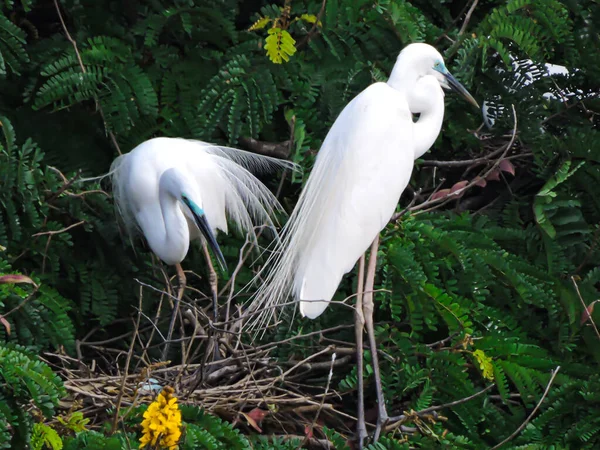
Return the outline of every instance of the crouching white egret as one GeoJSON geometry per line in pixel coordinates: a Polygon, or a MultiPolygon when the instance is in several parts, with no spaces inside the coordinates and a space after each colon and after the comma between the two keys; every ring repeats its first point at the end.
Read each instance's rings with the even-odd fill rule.
{"type": "MultiPolygon", "coordinates": [[[[204,238],[212,250],[221,267],[225,270],[226,263],[215,237],[217,230],[228,232],[228,217],[243,233],[249,233],[255,238],[254,223],[273,225],[275,212],[283,210],[276,198],[250,171],[261,171],[294,166],[288,162],[231,148],[213,145],[201,141],[162,137],[145,141],[128,153],[116,158],[111,167],[113,193],[117,209],[128,231],[140,230],[154,253],[167,264],[176,266],[179,278],[178,301],[182,296],[186,278],[180,265],[188,251],[191,240],[204,238]]],[[[174,320],[173,315],[169,332],[169,340],[174,320]]]]}
{"type": "MultiPolygon", "coordinates": [[[[411,176],[414,162],[432,146],[440,131],[444,114],[444,88],[455,90],[477,108],[477,103],[464,87],[450,74],[440,53],[430,45],[415,42],[401,50],[388,82],[373,83],[354,98],[341,112],[328,133],[318,154],[311,174],[290,219],[284,228],[280,246],[267,263],[264,282],[252,300],[248,313],[256,313],[251,325],[262,326],[268,323],[276,307],[285,303],[291,293],[298,300],[301,314],[313,319],[323,313],[335,293],[344,274],[350,271],[388,223],[411,176]],[[415,123],[412,116],[421,114],[415,123]]],[[[375,439],[388,418],[382,394],[373,327],[372,296],[365,291],[362,309],[357,307],[357,336],[359,380],[359,447],[366,436],[362,391],[362,343],[363,323],[367,326],[377,386],[379,417],[375,439]]]]}

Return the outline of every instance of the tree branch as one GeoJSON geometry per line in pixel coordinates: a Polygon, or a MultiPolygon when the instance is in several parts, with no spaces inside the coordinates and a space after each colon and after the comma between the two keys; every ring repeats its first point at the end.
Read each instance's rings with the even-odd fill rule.
{"type": "Polygon", "coordinates": [[[448,403],[442,405],[434,406],[419,411],[412,414],[404,414],[394,417],[390,417],[390,422],[394,422],[385,427],[385,431],[390,431],[398,428],[401,424],[412,416],[420,417],[437,411],[443,409],[467,402],[479,396],[488,391],[496,385],[492,384],[468,397],[464,398],[448,403]]]}
{"type": "Polygon", "coordinates": [[[522,431],[531,420],[537,411],[548,394],[551,386],[552,385],[557,374],[560,369],[560,366],[557,366],[553,372],[542,397],[534,409],[524,422],[509,436],[501,442],[489,450],[494,450],[499,448],[512,439],[522,431]]]}
{"type": "Polygon", "coordinates": [[[288,159],[290,155],[289,140],[277,143],[273,142],[260,141],[249,137],[240,137],[239,141],[243,146],[256,153],[267,156],[283,159],[288,159]]]}
{"type": "Polygon", "coordinates": [[[318,25],[321,20],[323,14],[325,10],[326,2],[328,0],[323,0],[320,11],[317,15],[316,20],[312,27],[309,31],[307,35],[303,37],[301,41],[296,45],[296,48],[299,49],[306,45],[310,40],[318,31],[318,25]]]}
{"type": "MultiPolygon", "coordinates": [[[[67,39],[72,45],[74,49],[78,62],[83,73],[87,73],[87,71],[81,57],[80,53],[78,49],[77,42],[73,39],[68,30],[65,23],[58,4],[58,0],[54,0],[54,4],[64,32],[67,39]]],[[[97,108],[105,125],[105,129],[109,136],[119,155],[123,154],[122,153],[119,146],[115,136],[112,131],[108,129],[105,117],[100,103],[97,97],[94,96],[97,108]]]]}
{"type": "MultiPolygon", "coordinates": [[[[446,196],[433,199],[431,197],[422,203],[413,206],[412,203],[401,211],[395,214],[391,217],[390,222],[396,221],[398,219],[407,212],[417,212],[415,211],[427,212],[436,209],[457,198],[477,184],[481,178],[485,178],[491,174],[499,165],[501,161],[505,158],[508,152],[511,148],[516,138],[518,121],[514,105],[511,105],[514,119],[512,134],[508,143],[492,153],[493,154],[501,153],[500,155],[488,169],[479,176],[474,178],[465,186],[450,193],[446,196]]],[[[486,157],[489,158],[490,154],[486,157]]]]}

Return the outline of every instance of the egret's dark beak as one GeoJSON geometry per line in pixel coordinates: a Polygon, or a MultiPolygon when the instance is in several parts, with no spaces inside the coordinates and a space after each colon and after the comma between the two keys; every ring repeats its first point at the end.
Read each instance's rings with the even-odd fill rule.
{"type": "Polygon", "coordinates": [[[473,105],[479,108],[479,106],[475,99],[472,96],[466,89],[450,72],[447,71],[443,74],[450,88],[456,92],[460,95],[466,100],[473,105]]]}
{"type": "Polygon", "coordinates": [[[191,211],[195,222],[204,237],[208,243],[220,266],[223,271],[227,273],[227,266],[223,255],[207,220],[203,210],[194,202],[187,197],[183,195],[182,200],[191,211]]]}

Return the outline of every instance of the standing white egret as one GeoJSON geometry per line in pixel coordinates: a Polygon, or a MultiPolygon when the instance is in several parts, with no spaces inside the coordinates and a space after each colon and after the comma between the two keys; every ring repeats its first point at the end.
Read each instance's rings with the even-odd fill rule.
{"type": "MultiPolygon", "coordinates": [[[[477,102],[449,72],[440,53],[430,45],[416,42],[401,50],[388,82],[372,84],[353,99],[342,111],[326,136],[304,190],[283,232],[280,246],[268,262],[264,282],[253,298],[248,313],[257,313],[250,325],[262,326],[268,323],[276,307],[286,302],[291,293],[298,300],[301,315],[314,319],[325,310],[337,289],[343,275],[350,271],[387,224],[394,212],[401,195],[410,180],[414,162],[432,146],[440,131],[444,114],[444,88],[452,88],[477,107],[477,102]],[[413,113],[421,116],[414,123],[413,113]]],[[[387,418],[380,382],[372,318],[372,295],[364,295],[365,317],[357,310],[357,336],[359,380],[359,446],[366,435],[362,397],[362,324],[366,322],[377,385],[379,415],[377,435],[387,418]]]]}
{"type": "MultiPolygon", "coordinates": [[[[208,144],[200,141],[163,137],[149,140],[139,145],[130,152],[116,158],[111,167],[113,190],[116,206],[128,230],[140,229],[153,252],[167,264],[176,266],[179,278],[178,301],[182,296],[186,278],[180,265],[189,250],[190,240],[204,238],[214,253],[221,267],[225,270],[226,264],[215,237],[217,230],[228,232],[227,217],[244,233],[249,233],[255,238],[253,223],[273,225],[275,212],[283,210],[276,198],[249,170],[258,171],[294,166],[289,162],[250,153],[235,149],[208,144]]],[[[172,333],[173,317],[169,332],[172,333]]]]}

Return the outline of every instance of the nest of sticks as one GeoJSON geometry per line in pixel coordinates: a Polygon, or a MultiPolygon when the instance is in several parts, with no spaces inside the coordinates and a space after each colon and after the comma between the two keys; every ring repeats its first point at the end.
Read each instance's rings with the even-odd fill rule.
{"type": "MultiPolygon", "coordinates": [[[[89,419],[91,428],[113,421],[114,428],[137,405],[151,402],[162,388],[170,386],[181,404],[195,405],[233,424],[246,433],[258,433],[287,438],[303,438],[308,446],[314,448],[333,448],[319,429],[325,425],[351,437],[357,419],[343,410],[345,401],[353,403],[354,391],[341,394],[334,387],[331,376],[338,370],[346,372],[355,359],[355,348],[350,345],[326,345],[308,356],[306,346],[302,357],[291,356],[283,362],[274,357],[275,349],[297,344],[304,339],[319,337],[354,325],[343,325],[260,345],[247,344],[250,339],[238,332],[222,332],[207,316],[208,307],[202,310],[189,301],[173,302],[181,321],[180,330],[170,338],[171,353],[181,360],[156,362],[156,354],[168,343],[162,333],[169,318],[149,317],[142,312],[141,290],[137,317],[117,320],[114,324],[133,321],[133,330],[101,341],[90,340],[100,328],[90,331],[76,346],[78,358],[69,357],[65,352],[45,353],[41,357],[62,375],[68,395],[59,405],[64,412],[80,411],[89,419]]],[[[167,293],[171,301],[176,297],[167,293]]]]}

